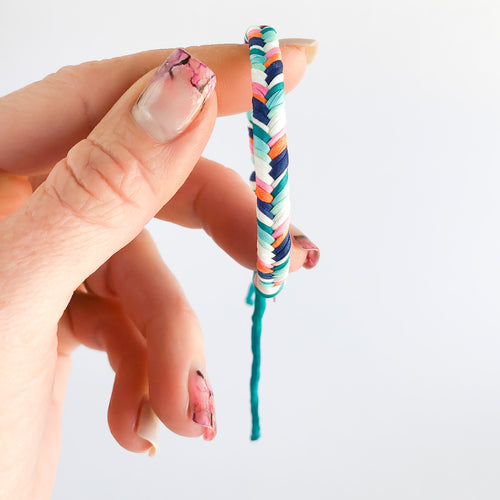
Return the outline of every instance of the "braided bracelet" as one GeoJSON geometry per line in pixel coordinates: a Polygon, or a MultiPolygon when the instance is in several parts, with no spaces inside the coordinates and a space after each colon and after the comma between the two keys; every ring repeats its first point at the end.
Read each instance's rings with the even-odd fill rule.
{"type": "Polygon", "coordinates": [[[252,110],[247,114],[249,125],[250,146],[254,170],[250,179],[257,198],[257,270],[246,301],[254,306],[254,312],[252,316],[252,349],[253,357],[250,387],[251,393],[252,428],[251,440],[260,438],[260,428],[258,408],[258,384],[260,376],[260,341],[263,317],[267,298],[276,296],[282,289],[289,270],[291,242],[289,233],[290,213],[288,178],[288,157],[286,133],[286,119],[284,107],[285,96],[282,58],[276,31],[270,26],[249,27],[244,41],[249,44],[250,52],[252,87],[252,110]]]}

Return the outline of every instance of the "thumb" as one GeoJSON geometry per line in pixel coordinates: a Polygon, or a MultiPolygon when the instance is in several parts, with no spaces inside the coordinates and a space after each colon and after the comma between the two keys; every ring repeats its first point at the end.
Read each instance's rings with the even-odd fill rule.
{"type": "Polygon", "coordinates": [[[8,286],[11,298],[29,302],[30,294],[36,293],[40,305],[40,290],[44,290],[42,302],[53,310],[55,301],[61,301],[61,307],[65,307],[76,287],[111,256],[135,237],[143,227],[175,193],[183,183],[198,160],[212,131],[216,115],[216,98],[210,98],[215,86],[215,76],[209,68],[183,50],[175,50],[155,73],[146,75],[128,90],[86,139],[75,145],[64,159],[57,163],[46,180],[21,209],[0,224],[0,268],[8,286]]]}

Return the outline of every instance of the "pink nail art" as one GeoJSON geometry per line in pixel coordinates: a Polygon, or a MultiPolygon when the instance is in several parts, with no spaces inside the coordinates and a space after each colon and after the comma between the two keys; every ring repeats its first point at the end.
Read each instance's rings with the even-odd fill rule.
{"type": "Polygon", "coordinates": [[[215,437],[217,431],[215,417],[214,397],[208,378],[199,370],[197,370],[191,375],[189,385],[190,405],[192,416],[192,420],[205,428],[203,436],[205,440],[210,441],[215,437]]]}
{"type": "MultiPolygon", "coordinates": [[[[315,267],[319,261],[320,257],[320,250],[315,244],[310,241],[308,237],[304,235],[299,233],[299,234],[292,235],[293,241],[302,248],[307,251],[307,256],[305,261],[303,267],[307,269],[311,269],[315,267]]],[[[296,227],[295,230],[298,231],[296,227]]]]}
{"type": "Polygon", "coordinates": [[[161,142],[168,142],[185,130],[199,112],[214,89],[216,81],[215,75],[209,68],[182,49],[176,49],[159,68],[135,104],[132,113],[137,123],[152,137],[161,142]]]}

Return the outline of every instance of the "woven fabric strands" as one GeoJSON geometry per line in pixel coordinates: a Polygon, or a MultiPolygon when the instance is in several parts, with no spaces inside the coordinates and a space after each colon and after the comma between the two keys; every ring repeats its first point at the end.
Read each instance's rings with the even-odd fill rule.
{"type": "Polygon", "coordinates": [[[288,178],[288,157],[286,133],[286,120],[284,106],[285,97],[282,59],[276,30],[268,26],[252,27],[247,31],[245,40],[249,45],[252,86],[252,111],[247,114],[251,153],[254,169],[250,179],[257,198],[257,271],[246,302],[254,305],[254,312],[252,316],[252,349],[253,357],[250,387],[252,422],[251,440],[257,440],[260,436],[260,429],[258,389],[260,374],[262,322],[266,306],[266,299],[277,295],[282,289],[289,270],[291,242],[289,233],[290,213],[288,178]]]}
{"type": "Polygon", "coordinates": [[[285,99],[282,59],[277,34],[273,28],[268,26],[252,27],[247,31],[246,40],[250,48],[252,87],[252,111],[248,113],[250,144],[254,169],[251,179],[257,198],[257,269],[255,286],[265,297],[271,297],[277,294],[282,288],[289,271],[291,240],[289,233],[290,209],[288,178],[288,156],[286,132],[285,99]]]}

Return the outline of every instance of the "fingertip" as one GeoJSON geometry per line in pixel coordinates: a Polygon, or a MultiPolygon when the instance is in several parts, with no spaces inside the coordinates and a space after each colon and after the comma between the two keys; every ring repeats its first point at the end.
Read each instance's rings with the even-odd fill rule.
{"type": "Polygon", "coordinates": [[[158,385],[154,381],[151,385],[150,394],[152,409],[159,419],[169,430],[178,435],[185,437],[198,437],[204,434],[204,426],[198,424],[193,418],[193,405],[190,398],[188,387],[189,376],[177,377],[174,380],[164,373],[162,376],[161,390],[158,390],[158,385]]]}
{"type": "Polygon", "coordinates": [[[280,39],[279,43],[282,50],[286,47],[293,47],[300,50],[304,53],[306,60],[306,64],[310,64],[315,61],[318,53],[318,49],[319,45],[317,39],[291,38],[285,39],[280,39]]]}
{"type": "Polygon", "coordinates": [[[166,427],[176,434],[186,437],[202,437],[209,442],[215,437],[217,430],[215,411],[214,394],[207,375],[202,363],[193,363],[194,368],[189,369],[189,374],[182,379],[178,377],[174,382],[175,386],[169,381],[169,377],[164,375],[161,393],[151,391],[151,402],[153,410],[166,427]]]}
{"type": "Polygon", "coordinates": [[[154,427],[154,419],[148,411],[148,407],[145,403],[145,366],[140,367],[132,360],[128,360],[127,369],[119,369],[116,374],[111,398],[108,410],[108,422],[111,433],[118,443],[126,449],[133,452],[142,453],[148,450],[153,446],[157,448],[158,439],[154,427]],[[138,432],[140,428],[142,435],[138,432]],[[134,362],[136,366],[131,366],[134,362]]]}
{"type": "Polygon", "coordinates": [[[294,272],[301,268],[310,269],[314,268],[318,264],[320,257],[320,250],[301,230],[290,224],[290,233],[292,241],[290,272],[294,272]]]}
{"type": "Polygon", "coordinates": [[[294,45],[281,46],[281,50],[283,63],[283,71],[285,88],[285,92],[287,93],[293,90],[301,81],[306,71],[308,63],[308,58],[306,48],[294,45]]]}

